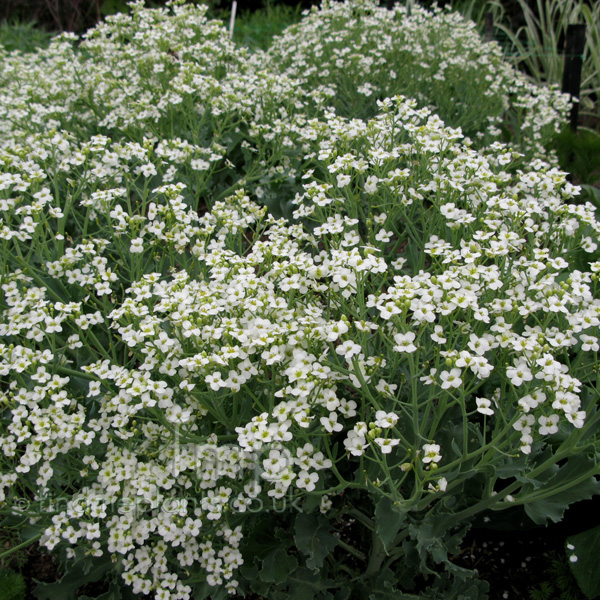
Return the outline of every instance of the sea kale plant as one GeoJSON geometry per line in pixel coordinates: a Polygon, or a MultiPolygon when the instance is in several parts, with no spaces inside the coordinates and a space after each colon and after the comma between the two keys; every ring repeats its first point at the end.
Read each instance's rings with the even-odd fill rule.
{"type": "Polygon", "coordinates": [[[0,312],[0,498],[4,524],[20,534],[24,544],[37,541],[61,560],[68,576],[37,591],[41,598],[75,598],[80,585],[102,578],[106,598],[178,599],[257,595],[271,599],[486,598],[487,584],[455,561],[472,523],[523,510],[535,524],[560,520],[567,506],[598,492],[598,331],[600,323],[598,222],[592,205],[578,202],[578,190],[550,160],[526,159],[513,146],[496,141],[479,149],[417,100],[396,96],[379,101],[373,119],[349,118],[324,108],[320,117],[299,82],[260,69],[229,45],[224,31],[204,20],[203,10],[179,5],[152,11],[135,4],[132,17],[117,16],[87,35],[79,48],[62,38],[33,58],[10,54],[1,62],[7,115],[0,138],[0,312]],[[279,218],[265,205],[265,191],[297,190],[280,201],[293,207],[288,219],[279,218]],[[197,64],[186,58],[187,39],[200,47],[222,44],[197,64]],[[53,94],[17,104],[19,81],[33,98],[35,78],[53,94]],[[45,64],[63,68],[64,80],[45,64]]]}
{"type": "MultiPolygon", "coordinates": [[[[115,14],[79,39],[75,35],[66,33],[54,38],[49,48],[32,54],[9,53],[0,64],[0,147],[24,144],[33,133],[51,136],[53,131],[63,131],[83,140],[95,135],[110,136],[111,140],[141,144],[158,142],[154,163],[155,168],[164,167],[167,182],[178,172],[200,204],[209,205],[216,199],[227,196],[242,176],[248,185],[281,181],[285,163],[278,157],[274,166],[272,149],[255,145],[248,127],[264,125],[292,111],[300,102],[298,83],[280,75],[250,65],[245,50],[234,46],[221,22],[206,18],[207,7],[175,4],[168,9],[146,10],[141,2],[131,4],[131,14],[115,14]]],[[[107,159],[106,168],[110,169],[112,161],[107,159]]]]}
{"type": "Polygon", "coordinates": [[[415,98],[421,107],[431,107],[449,126],[462,128],[464,134],[473,138],[478,147],[484,147],[495,141],[505,141],[508,136],[529,156],[544,154],[553,135],[559,131],[569,105],[568,97],[556,89],[536,85],[504,60],[499,44],[486,42],[477,34],[475,24],[462,18],[460,14],[438,9],[430,12],[412,3],[396,3],[392,11],[371,0],[332,2],[326,1],[319,7],[314,7],[299,24],[290,27],[277,39],[262,59],[281,72],[299,80],[318,106],[334,107],[341,116],[369,119],[376,114],[378,100],[400,94],[415,98]]]}

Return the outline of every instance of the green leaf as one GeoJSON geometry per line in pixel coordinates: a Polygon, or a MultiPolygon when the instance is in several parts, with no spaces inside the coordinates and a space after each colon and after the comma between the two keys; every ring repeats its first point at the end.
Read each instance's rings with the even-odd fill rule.
{"type": "Polygon", "coordinates": [[[416,540],[416,547],[421,558],[422,567],[426,569],[425,560],[430,557],[434,562],[439,563],[446,562],[448,555],[448,551],[446,537],[446,533],[450,527],[452,527],[451,515],[447,514],[433,514],[426,516],[422,523],[410,525],[411,537],[416,540]]]}
{"type": "Polygon", "coordinates": [[[369,600],[423,600],[422,596],[418,596],[413,594],[405,594],[395,589],[390,589],[388,590],[380,590],[376,591],[369,595],[369,600]]]}
{"type": "Polygon", "coordinates": [[[57,582],[50,583],[36,582],[37,585],[33,595],[39,600],[55,600],[59,598],[62,600],[77,600],[77,590],[85,584],[98,581],[113,567],[110,557],[104,556],[99,559],[94,560],[90,558],[79,560],[72,568],[68,569],[64,576],[57,582]]]}
{"type": "Polygon", "coordinates": [[[260,515],[248,528],[248,534],[243,543],[242,553],[246,556],[250,556],[264,558],[272,552],[278,549],[285,549],[293,544],[289,530],[285,530],[278,525],[279,522],[275,515],[266,513],[260,515]]]}
{"type": "Polygon", "coordinates": [[[304,567],[299,567],[290,580],[289,595],[285,600],[311,600],[315,598],[320,598],[318,600],[333,599],[333,596],[327,592],[327,588],[333,588],[337,587],[335,582],[319,574],[315,575],[314,572],[304,567]]]}
{"type": "MultiPolygon", "coordinates": [[[[369,596],[369,600],[422,600],[421,598],[412,594],[404,594],[395,587],[399,580],[395,569],[394,571],[389,568],[379,572],[377,579],[372,584],[372,592],[369,596]]],[[[403,585],[408,582],[401,579],[403,585]]]]}
{"type": "Polygon", "coordinates": [[[546,493],[551,494],[546,497],[524,503],[524,510],[534,523],[541,525],[545,525],[549,519],[555,522],[559,522],[568,506],[573,503],[582,500],[589,499],[596,494],[600,493],[600,482],[592,475],[577,484],[576,480],[581,478],[594,469],[594,462],[584,456],[578,456],[569,458],[567,463],[560,467],[547,482],[536,490],[534,496],[546,493]],[[552,488],[557,489],[556,493],[552,493],[552,488]],[[574,483],[569,487],[570,482],[574,483]]]}
{"type": "Polygon", "coordinates": [[[336,593],[335,592],[334,600],[348,600],[352,592],[352,590],[345,586],[343,586],[338,589],[336,593]]]}
{"type": "Polygon", "coordinates": [[[239,572],[244,581],[247,582],[252,591],[256,593],[259,596],[266,596],[269,592],[270,588],[273,587],[261,580],[258,565],[261,562],[259,558],[255,556],[252,561],[246,559],[239,572]]]}
{"type": "Polygon", "coordinates": [[[497,476],[502,479],[506,479],[522,475],[530,467],[525,455],[518,455],[520,456],[511,457],[505,460],[499,459],[497,465],[495,465],[495,471],[497,476]]]}
{"type": "Polygon", "coordinates": [[[194,591],[193,600],[204,600],[208,599],[213,600],[224,600],[229,597],[230,597],[224,586],[218,587],[211,586],[205,581],[200,584],[194,587],[194,591]]]}
{"type": "Polygon", "coordinates": [[[281,584],[285,582],[291,574],[295,571],[298,566],[298,562],[295,557],[288,555],[283,550],[279,549],[266,557],[263,561],[262,569],[260,575],[261,579],[265,582],[281,584]]]}
{"type": "MultiPolygon", "coordinates": [[[[302,512],[311,513],[320,507],[321,501],[321,495],[315,494],[307,494],[306,498],[302,504],[302,512]]],[[[319,483],[322,486],[321,480],[319,483]]]]}
{"type": "Polygon", "coordinates": [[[120,589],[118,585],[111,584],[109,591],[100,595],[96,597],[84,596],[78,596],[78,600],[122,600],[123,597],[120,589]]]}
{"type": "Polygon", "coordinates": [[[394,505],[394,503],[385,496],[376,504],[375,515],[377,526],[377,533],[383,544],[385,550],[387,555],[392,546],[393,541],[406,521],[406,513],[398,506],[394,505]]]}
{"type": "Polygon", "coordinates": [[[308,557],[306,563],[309,568],[315,571],[322,567],[324,559],[333,549],[337,544],[337,538],[330,531],[329,525],[326,519],[319,515],[299,513],[296,518],[295,525],[295,533],[294,538],[298,549],[308,557]]]}
{"type": "Polygon", "coordinates": [[[461,569],[462,573],[460,577],[456,577],[456,573],[447,571],[439,574],[433,581],[431,586],[426,589],[426,595],[422,598],[431,598],[447,600],[482,600],[488,598],[489,586],[488,582],[479,579],[476,571],[467,569],[461,569]]]}
{"type": "Polygon", "coordinates": [[[572,571],[579,586],[586,597],[592,599],[600,595],[600,569],[598,569],[598,557],[600,554],[600,526],[570,537],[566,540],[567,546],[567,556],[577,556],[576,562],[569,562],[572,571]],[[574,546],[574,549],[570,549],[569,546],[574,546]]]}

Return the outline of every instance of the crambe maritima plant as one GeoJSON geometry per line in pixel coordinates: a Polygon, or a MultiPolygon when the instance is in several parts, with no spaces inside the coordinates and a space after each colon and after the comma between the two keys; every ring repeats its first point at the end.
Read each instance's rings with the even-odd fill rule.
{"type": "Polygon", "coordinates": [[[450,126],[459,127],[481,147],[508,138],[531,157],[545,151],[552,136],[559,131],[569,107],[568,97],[553,89],[534,85],[505,61],[497,43],[485,43],[478,34],[474,23],[463,19],[459,14],[437,9],[431,12],[411,4],[405,7],[396,4],[391,11],[370,0],[354,0],[343,2],[324,2],[319,9],[314,7],[299,24],[289,27],[274,43],[262,60],[277,70],[301,81],[316,103],[334,107],[341,116],[370,118],[377,112],[377,100],[400,94],[417,99],[421,107],[431,107],[450,126]]]}
{"type": "MultiPolygon", "coordinates": [[[[234,46],[221,22],[207,19],[207,8],[173,2],[167,8],[147,9],[139,2],[131,4],[131,14],[115,14],[87,33],[81,41],[72,33],[55,37],[49,48],[32,54],[10,53],[0,65],[0,148],[28,144],[29,136],[38,133],[51,136],[53,131],[68,131],[81,140],[100,135],[126,143],[144,144],[160,139],[154,164],[146,167],[148,174],[160,163],[166,170],[162,181],[174,180],[175,172],[200,205],[208,206],[230,194],[242,177],[247,186],[256,186],[259,179],[265,192],[285,179],[285,161],[274,147],[257,146],[249,128],[265,125],[297,108],[301,97],[297,82],[250,65],[245,50],[234,46]]],[[[107,156],[105,168],[110,170],[112,161],[107,156]]]]}
{"type": "Polygon", "coordinates": [[[568,504],[597,492],[597,363],[599,314],[597,240],[600,227],[590,204],[575,204],[577,191],[554,166],[539,159],[522,169],[518,154],[499,143],[477,153],[430,111],[400,97],[380,103],[379,113],[371,122],[334,116],[307,121],[298,131],[313,166],[294,200],[294,221],[277,220],[242,190],[199,213],[196,196],[161,161],[163,140],[126,141],[97,135],[83,141],[68,133],[44,132],[1,150],[2,270],[0,369],[2,380],[2,494],[5,513],[48,549],[132,592],[160,599],[213,598],[252,591],[267,597],[378,598],[419,590],[427,597],[485,597],[485,584],[451,562],[473,518],[522,506],[533,521],[558,520],[568,504]]]}
{"type": "MultiPolygon", "coordinates": [[[[535,109],[553,128],[564,99],[540,88],[509,99],[491,84],[482,95],[502,112],[486,112],[482,100],[467,122],[444,121],[424,104],[444,107],[414,90],[414,101],[383,88],[369,95],[369,120],[330,104],[331,95],[288,70],[286,76],[232,46],[222,25],[206,19],[205,9],[174,3],[152,11],[135,2],[130,16],[117,15],[88,33],[80,44],[66,34],[35,55],[6,54],[0,62],[2,90],[0,137],[0,406],[0,494],[5,524],[59,556],[69,576],[39,592],[49,597],[75,597],[80,584],[102,577],[110,586],[108,597],[213,598],[254,593],[269,598],[373,598],[405,597],[484,598],[486,584],[452,562],[473,519],[522,508],[534,522],[559,521],[567,505],[597,492],[598,287],[598,223],[592,206],[577,201],[578,190],[545,156],[530,161],[525,154],[546,134],[523,119],[525,146],[489,141],[489,128],[513,102],[531,116],[536,97],[545,98],[558,112],[535,109]]],[[[397,10],[384,17],[395,25],[412,23],[452,63],[448,38],[438,34],[463,23],[448,14],[397,10]]],[[[328,11],[369,24],[381,9],[361,3],[310,13],[305,22],[328,35],[328,11]]],[[[466,27],[462,46],[489,56],[466,27]]],[[[422,46],[415,46],[414,74],[423,74],[422,46]]],[[[369,37],[374,52],[387,38],[369,37]]]]}

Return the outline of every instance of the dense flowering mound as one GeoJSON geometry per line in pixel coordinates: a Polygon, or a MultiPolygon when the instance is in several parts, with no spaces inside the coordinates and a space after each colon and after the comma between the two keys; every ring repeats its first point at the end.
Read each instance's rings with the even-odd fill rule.
{"type": "Polygon", "coordinates": [[[4,122],[0,142],[1,277],[0,318],[0,498],[9,521],[81,571],[110,578],[113,597],[135,593],[162,599],[213,598],[252,591],[270,598],[312,597],[383,598],[413,589],[419,572],[434,598],[457,592],[485,597],[485,585],[451,563],[473,516],[521,504],[534,521],[559,520],[566,505],[597,492],[597,384],[600,313],[597,242],[600,229],[592,204],[577,202],[578,191],[549,160],[526,160],[512,145],[495,142],[480,150],[418,101],[399,96],[379,101],[374,119],[346,118],[323,106],[321,115],[299,82],[260,68],[261,56],[247,62],[202,10],[175,4],[164,10],[147,10],[137,3],[130,17],[117,16],[88,34],[78,49],[65,36],[32,58],[10,53],[2,62],[4,122]],[[291,209],[289,220],[275,218],[264,203],[273,199],[291,209]]]}
{"type": "Polygon", "coordinates": [[[4,134],[12,132],[18,122],[29,132],[33,123],[42,129],[92,127],[126,130],[168,118],[170,111],[185,110],[200,117],[205,99],[213,96],[212,90],[230,69],[239,70],[243,63],[243,56],[229,40],[220,22],[206,20],[205,11],[183,6],[174,8],[175,15],[164,9],[146,10],[138,2],[131,15],[113,15],[87,34],[82,44],[76,47],[77,35],[65,34],[55,38],[50,48],[30,55],[11,54],[3,63],[4,113],[4,134]]]}
{"type": "Polygon", "coordinates": [[[303,87],[312,94],[318,103],[334,107],[341,116],[369,118],[376,114],[378,100],[400,94],[417,99],[421,107],[429,106],[451,127],[460,127],[482,147],[502,138],[503,130],[509,129],[517,144],[529,154],[536,154],[561,127],[568,105],[568,97],[555,90],[534,85],[505,61],[498,44],[482,42],[473,22],[464,20],[459,14],[438,9],[430,12],[416,5],[405,7],[397,3],[392,12],[371,0],[348,0],[344,2],[324,2],[319,9],[314,7],[299,24],[290,27],[276,40],[263,59],[276,69],[302,82],[303,87]]]}
{"type": "MultiPolygon", "coordinates": [[[[600,263],[591,264],[591,272],[571,269],[582,249],[594,252],[599,226],[591,206],[564,203],[577,192],[560,172],[539,160],[527,171],[512,174],[499,165],[511,156],[501,149],[492,160],[462,145],[459,133],[413,103],[400,99],[383,103],[381,115],[368,123],[335,118],[313,130],[320,171],[306,174],[305,193],[296,197],[297,211],[306,224],[275,221],[241,192],[201,216],[185,200],[184,185],[173,181],[150,190],[147,175],[130,165],[148,160],[150,150],[97,138],[79,148],[56,136],[32,151],[38,170],[5,151],[2,181],[4,259],[1,372],[4,379],[3,496],[27,498],[44,546],[71,548],[70,555],[109,556],[135,591],[167,598],[189,598],[189,568],[204,570],[207,583],[236,590],[245,513],[254,502],[318,492],[325,513],[342,490],[370,490],[417,514],[408,521],[418,527],[420,510],[436,505],[438,495],[461,491],[465,478],[507,465],[506,457],[520,450],[522,474],[540,468],[536,457],[587,428],[585,405],[591,389],[588,354],[597,353],[600,304],[595,293],[600,263]],[[98,168],[115,156],[111,173],[98,168]],[[576,362],[568,359],[574,346],[580,350],[576,362]]],[[[458,499],[460,509],[526,498],[527,484],[518,481],[493,497],[495,475],[484,490],[458,499]]]]}
{"type": "Polygon", "coordinates": [[[149,144],[161,140],[160,158],[155,158],[154,167],[168,167],[167,181],[183,169],[187,175],[184,179],[191,193],[210,206],[214,198],[226,195],[242,176],[249,184],[260,179],[265,183],[280,177],[273,162],[281,169],[279,156],[263,146],[257,148],[249,127],[263,127],[300,105],[301,94],[298,83],[250,64],[245,50],[234,47],[221,21],[207,20],[205,6],[171,4],[168,8],[145,9],[142,2],[136,2],[130,15],[118,14],[110,17],[86,34],[80,44],[74,34],[57,35],[48,49],[31,54],[10,53],[0,64],[0,147],[29,145],[32,133],[51,137],[54,131],[65,131],[81,140],[97,135],[108,135],[115,141],[149,144]]]}

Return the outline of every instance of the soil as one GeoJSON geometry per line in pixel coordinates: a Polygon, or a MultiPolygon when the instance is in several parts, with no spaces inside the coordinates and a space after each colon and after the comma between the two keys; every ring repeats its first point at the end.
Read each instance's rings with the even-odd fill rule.
{"type": "Polygon", "coordinates": [[[490,584],[489,600],[531,600],[533,591],[538,590],[546,583],[552,585],[555,591],[547,600],[561,600],[559,579],[566,589],[564,597],[573,600],[586,600],[570,571],[565,547],[567,538],[600,525],[600,497],[574,504],[566,512],[561,523],[552,523],[544,527],[534,527],[522,513],[514,521],[516,528],[512,530],[503,530],[481,527],[472,528],[464,541],[462,554],[452,562],[467,568],[477,570],[481,579],[486,580],[490,584]]]}

